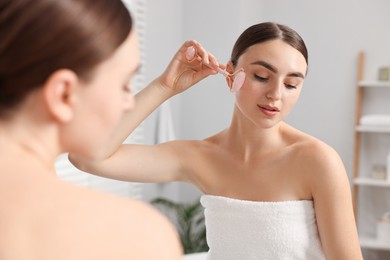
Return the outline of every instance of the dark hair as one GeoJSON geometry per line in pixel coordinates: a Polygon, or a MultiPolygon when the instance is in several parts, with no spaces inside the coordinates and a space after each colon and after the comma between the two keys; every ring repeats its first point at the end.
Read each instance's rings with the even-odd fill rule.
{"type": "Polygon", "coordinates": [[[132,21],[129,13],[121,0],[1,0],[0,6],[0,117],[4,115],[5,111],[17,106],[29,93],[43,85],[47,78],[54,72],[59,69],[65,68],[73,70],[83,80],[89,79],[96,65],[108,58],[127,37],[132,29],[132,21]]]}
{"type": "Polygon", "coordinates": [[[271,40],[279,39],[283,41],[291,46],[301,52],[305,59],[308,65],[308,54],[306,46],[303,40],[298,33],[289,27],[284,25],[279,24],[270,22],[256,24],[248,28],[240,35],[235,44],[232,51],[231,57],[231,61],[235,67],[238,60],[241,55],[250,47],[255,44],[256,44],[271,40]]]}

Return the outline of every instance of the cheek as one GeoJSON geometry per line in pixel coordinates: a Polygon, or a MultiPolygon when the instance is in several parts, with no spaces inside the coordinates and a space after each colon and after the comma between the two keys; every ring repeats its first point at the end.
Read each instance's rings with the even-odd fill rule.
{"type": "Polygon", "coordinates": [[[300,92],[296,91],[298,92],[290,93],[286,95],[285,96],[283,100],[283,105],[285,111],[286,109],[286,114],[288,114],[293,108],[297,102],[299,98],[300,94],[300,92]]]}
{"type": "Polygon", "coordinates": [[[104,105],[106,106],[102,106],[96,111],[98,111],[96,115],[96,122],[98,123],[97,127],[99,127],[105,131],[103,132],[111,132],[112,129],[116,127],[120,120],[123,114],[124,110],[122,105],[117,103],[113,103],[111,102],[104,105]]]}
{"type": "Polygon", "coordinates": [[[247,89],[240,88],[242,89],[240,91],[236,92],[235,97],[235,103],[237,107],[241,112],[241,113],[246,115],[248,116],[253,113],[257,113],[257,107],[256,105],[259,101],[259,96],[255,94],[247,89]]]}
{"type": "Polygon", "coordinates": [[[244,106],[253,106],[253,104],[257,104],[263,100],[265,95],[264,90],[261,86],[253,84],[253,83],[248,80],[247,79],[241,89],[237,92],[236,93],[236,100],[242,104],[244,106]]]}
{"type": "Polygon", "coordinates": [[[133,95],[134,94],[129,93],[124,97],[123,106],[124,111],[130,111],[134,109],[135,105],[135,99],[133,95]]]}
{"type": "Polygon", "coordinates": [[[74,118],[64,129],[62,137],[64,146],[68,150],[87,157],[95,157],[113,136],[125,110],[130,109],[134,106],[134,98],[131,96],[126,99],[126,104],[124,104],[124,97],[123,92],[111,90],[107,91],[98,91],[94,90],[87,93],[79,103],[75,109],[74,118]]]}
{"type": "Polygon", "coordinates": [[[107,138],[111,137],[112,133],[118,124],[122,116],[124,111],[123,100],[123,95],[120,95],[120,93],[116,93],[113,91],[109,91],[107,92],[97,93],[90,102],[89,105],[90,106],[89,113],[86,120],[90,122],[89,127],[91,130],[91,135],[96,139],[102,140],[96,142],[104,142],[107,138]]]}

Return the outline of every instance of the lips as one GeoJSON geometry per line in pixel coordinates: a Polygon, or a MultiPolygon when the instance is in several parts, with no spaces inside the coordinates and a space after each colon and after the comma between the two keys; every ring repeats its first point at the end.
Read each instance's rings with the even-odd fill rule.
{"type": "Polygon", "coordinates": [[[278,113],[279,111],[280,113],[280,109],[277,107],[269,105],[257,105],[261,111],[265,114],[269,116],[272,116],[278,113]]]}
{"type": "Polygon", "coordinates": [[[259,108],[274,112],[280,112],[279,108],[274,106],[266,105],[258,105],[259,108]]]}

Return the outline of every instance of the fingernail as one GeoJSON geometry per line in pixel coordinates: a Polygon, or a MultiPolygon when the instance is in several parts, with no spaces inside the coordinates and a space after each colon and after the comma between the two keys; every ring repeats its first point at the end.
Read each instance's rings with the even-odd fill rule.
{"type": "Polygon", "coordinates": [[[187,60],[192,60],[194,58],[195,54],[195,50],[194,46],[189,46],[191,47],[188,47],[185,55],[187,60]]]}

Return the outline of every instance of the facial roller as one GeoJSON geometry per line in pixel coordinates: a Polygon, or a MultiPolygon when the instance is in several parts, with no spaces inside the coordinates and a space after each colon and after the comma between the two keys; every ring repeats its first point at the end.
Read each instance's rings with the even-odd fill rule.
{"type": "MultiPolygon", "coordinates": [[[[241,69],[231,74],[226,71],[219,68],[214,69],[220,74],[221,74],[226,77],[229,81],[233,81],[232,83],[231,92],[236,92],[242,87],[245,80],[246,75],[243,69],[241,69]]],[[[201,56],[196,55],[196,51],[194,46],[190,46],[189,48],[188,46],[185,56],[186,56],[187,60],[191,61],[195,58],[197,60],[201,62],[202,60],[201,56]]],[[[210,65],[206,64],[205,65],[210,68],[213,69],[210,65]]]]}

